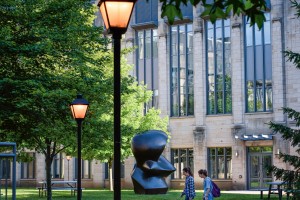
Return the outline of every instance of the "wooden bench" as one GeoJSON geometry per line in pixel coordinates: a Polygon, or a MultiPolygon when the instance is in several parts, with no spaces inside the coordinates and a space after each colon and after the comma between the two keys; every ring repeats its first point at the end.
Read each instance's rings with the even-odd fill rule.
{"type": "MultiPolygon", "coordinates": [[[[54,191],[69,191],[67,190],[71,191],[71,195],[74,196],[75,196],[76,192],[77,192],[77,188],[65,187],[52,187],[51,190],[54,191]]],[[[47,188],[37,187],[37,189],[39,190],[39,194],[40,198],[41,196],[43,197],[44,192],[46,197],[47,195],[47,188]]],[[[80,188],[83,190],[86,188],[80,188]]]]}
{"type": "MultiPolygon", "coordinates": [[[[43,196],[44,190],[43,189],[45,188],[41,187],[37,187],[36,189],[40,190],[39,191],[39,197],[43,196]]],[[[45,191],[45,195],[46,197],[46,193],[45,191]]]]}

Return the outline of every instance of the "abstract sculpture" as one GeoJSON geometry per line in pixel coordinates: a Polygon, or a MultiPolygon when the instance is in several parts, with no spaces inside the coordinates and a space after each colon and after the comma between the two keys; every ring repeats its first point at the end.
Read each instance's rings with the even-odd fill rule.
{"type": "Polygon", "coordinates": [[[169,175],[176,170],[172,165],[165,157],[161,155],[164,149],[167,142],[168,137],[164,132],[156,130],[151,130],[142,133],[133,137],[131,147],[133,153],[136,160],[136,163],[131,174],[132,179],[134,187],[135,194],[165,194],[168,189],[167,183],[165,182],[165,178],[169,175]]]}

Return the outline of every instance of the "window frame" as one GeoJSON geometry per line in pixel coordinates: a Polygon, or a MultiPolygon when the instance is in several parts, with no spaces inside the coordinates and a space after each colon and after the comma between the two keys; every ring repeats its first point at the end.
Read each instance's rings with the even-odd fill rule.
{"type": "Polygon", "coordinates": [[[54,156],[51,168],[51,171],[53,179],[63,179],[64,177],[64,170],[63,165],[64,167],[64,162],[63,153],[59,153],[54,156]]]}
{"type": "Polygon", "coordinates": [[[136,30],[135,35],[135,45],[137,46],[136,53],[136,59],[135,57],[136,63],[136,79],[139,84],[143,84],[147,85],[147,89],[152,91],[152,97],[149,101],[149,102],[144,104],[144,114],[146,114],[149,109],[153,107],[157,108],[158,106],[157,102],[158,98],[157,95],[158,85],[157,81],[158,77],[158,48],[157,44],[158,38],[157,29],[155,28],[150,28],[148,29],[144,29],[136,30]],[[150,39],[150,51],[148,54],[148,50],[146,46],[147,41],[147,39],[150,39]],[[142,50],[140,49],[140,34],[142,35],[142,39],[143,43],[142,50]],[[142,59],[140,56],[140,52],[142,51],[142,59]],[[147,33],[149,33],[150,31],[150,37],[148,37],[147,33]],[[142,60],[142,64],[140,64],[140,60],[142,60]],[[154,42],[156,37],[156,43],[154,42]],[[146,70],[149,68],[150,66],[150,70],[146,70]],[[148,73],[146,72],[150,72],[150,75],[148,73]],[[150,80],[149,79],[150,76],[150,80]]]}
{"type": "Polygon", "coordinates": [[[208,149],[207,147],[208,172],[209,176],[213,179],[226,180],[232,180],[232,151],[232,147],[209,147],[208,149]],[[218,173],[214,174],[212,173],[215,171],[219,171],[220,164],[219,163],[218,158],[222,156],[224,156],[224,178],[219,178],[218,173]],[[229,167],[225,161],[226,159],[226,162],[229,157],[231,164],[230,164],[231,169],[230,170],[228,169],[229,167]],[[217,153],[219,149],[223,149],[223,155],[217,153]],[[211,151],[214,150],[216,154],[212,155],[211,156],[211,151]],[[215,163],[213,166],[212,161],[212,157],[213,157],[215,158],[214,163],[215,163]],[[227,153],[226,149],[229,149],[231,153],[227,153]],[[229,177],[228,178],[227,175],[229,173],[231,174],[231,178],[229,174],[229,177]],[[214,167],[216,170],[211,169],[214,167]]]}
{"type": "Polygon", "coordinates": [[[21,167],[21,175],[20,179],[35,179],[36,177],[36,160],[35,158],[36,154],[37,153],[33,152],[31,153],[30,153],[33,158],[34,159],[29,162],[22,162],[20,163],[21,167]],[[30,177],[30,168],[32,171],[31,170],[32,177],[30,177]],[[25,170],[26,168],[26,172],[25,170]]]}
{"type": "Polygon", "coordinates": [[[189,34],[192,34],[192,39],[194,34],[193,31],[193,23],[186,23],[174,25],[169,27],[169,37],[168,42],[169,62],[170,70],[169,68],[170,76],[170,117],[179,117],[194,116],[195,112],[194,96],[194,65],[193,58],[194,54],[193,45],[194,47],[193,41],[189,43],[189,34]],[[181,36],[180,31],[182,26],[184,27],[184,31],[185,37],[183,42],[185,46],[183,54],[179,51],[181,51],[180,44],[181,46],[181,36]],[[182,88],[183,92],[181,92],[181,69],[185,69],[185,86],[182,88]],[[172,33],[173,28],[176,29],[176,36],[175,40],[176,40],[175,44],[177,49],[174,53],[173,42],[173,31],[172,33]],[[173,66],[174,61],[173,58],[177,58],[176,64],[173,66]],[[173,79],[176,80],[177,86],[174,86],[173,79]],[[180,60],[182,54],[184,58],[183,62],[180,60]],[[187,45],[191,45],[191,51],[189,51],[189,46],[187,45]],[[181,66],[181,62],[185,63],[184,66],[181,66]],[[182,100],[181,96],[184,96],[184,99],[182,100]],[[181,105],[181,101],[183,101],[183,105],[181,105]],[[176,73],[172,71],[177,70],[176,73]],[[190,63],[191,67],[188,67],[190,63]],[[176,98],[172,97],[176,95],[176,98]],[[175,101],[178,105],[176,106],[175,101]],[[177,75],[172,75],[175,73],[177,75]],[[189,59],[191,56],[191,60],[189,59]]]}
{"type": "Polygon", "coordinates": [[[273,98],[272,70],[272,42],[271,25],[272,27],[271,18],[271,13],[269,12],[264,13],[267,14],[266,21],[260,31],[255,24],[251,27],[249,27],[250,22],[247,22],[245,16],[243,17],[244,43],[244,57],[245,73],[244,75],[245,81],[244,85],[245,89],[245,112],[248,113],[269,112],[273,112],[274,103],[273,98]],[[257,49],[260,45],[256,45],[257,37],[261,38],[262,55],[262,59],[260,61],[257,57],[258,53],[257,54],[257,49]],[[256,62],[261,61],[263,69],[262,70],[262,75],[260,72],[262,79],[257,78],[257,74],[258,68],[256,62]],[[257,101],[258,97],[258,94],[260,90],[263,95],[262,101],[257,101]],[[249,60],[247,59],[252,55],[254,61],[248,65],[249,60]],[[268,27],[269,34],[267,37],[265,31],[267,25],[268,27]],[[251,29],[251,35],[248,37],[247,29],[251,29]],[[248,46],[252,47],[252,51],[248,53],[248,46]],[[250,104],[250,95],[252,95],[253,103],[250,104]],[[262,102],[262,107],[260,110],[258,103],[262,102]],[[253,73],[253,79],[251,83],[251,73],[253,73]],[[266,51],[269,44],[269,52],[266,51]],[[271,106],[269,106],[269,100],[271,100],[271,106]],[[247,72],[251,70],[254,72],[249,73],[247,72]],[[252,94],[249,93],[252,87],[252,94]],[[247,45],[250,40],[251,45],[247,45]],[[267,60],[271,60],[270,64],[267,60]],[[260,88],[258,84],[262,84],[260,88]],[[271,97],[269,95],[271,91],[271,97]],[[253,108],[251,110],[251,104],[253,108]],[[269,76],[270,79],[266,78],[269,76]],[[253,66],[251,68],[250,64],[253,66]],[[266,63],[268,62],[269,66],[266,63]],[[251,39],[247,38],[251,37],[251,39]]]}
{"type": "MultiPolygon", "coordinates": [[[[91,179],[92,177],[92,161],[88,160],[85,160],[81,159],[81,179],[91,179]],[[85,175],[84,171],[85,173],[84,169],[85,171],[86,166],[85,163],[87,162],[88,163],[87,166],[88,170],[88,174],[86,178],[85,175]]],[[[75,163],[75,168],[74,173],[75,171],[74,178],[77,179],[78,173],[78,158],[76,158],[74,159],[75,163]]]]}
{"type": "MultiPolygon", "coordinates": [[[[104,162],[105,177],[106,180],[109,179],[109,169],[107,161],[105,164],[104,162]]],[[[125,166],[123,162],[121,162],[121,169],[120,178],[125,178],[125,166]]],[[[114,178],[114,174],[112,174],[113,179],[114,178]]],[[[112,173],[114,173],[114,169],[113,171],[112,169],[112,173]]],[[[113,169],[113,165],[112,168],[113,169]]]]}
{"type": "Polygon", "coordinates": [[[12,178],[11,177],[11,160],[9,158],[5,157],[3,158],[5,159],[1,159],[0,162],[0,172],[3,174],[0,174],[1,179],[0,180],[0,181],[3,180],[12,178]]]}
{"type": "Polygon", "coordinates": [[[175,172],[171,174],[171,179],[180,179],[184,179],[182,171],[184,167],[190,167],[192,172],[194,171],[194,149],[192,148],[171,148],[171,162],[173,166],[175,165],[175,155],[177,151],[178,159],[178,167],[176,167],[175,166],[176,170],[175,172]],[[181,165],[182,162],[181,161],[183,157],[181,157],[181,152],[184,152],[185,150],[185,161],[183,164],[183,168],[181,165]],[[178,173],[177,177],[175,178],[175,174],[178,173]],[[190,156],[191,155],[193,156],[190,156]]]}
{"type": "Polygon", "coordinates": [[[231,61],[231,42],[230,44],[230,55],[226,57],[225,33],[227,28],[229,28],[229,40],[231,41],[231,22],[230,18],[226,19],[219,19],[213,24],[211,24],[212,28],[208,29],[208,23],[212,23],[209,21],[205,21],[205,46],[206,52],[205,50],[206,80],[206,100],[207,104],[206,105],[207,115],[232,114],[232,65],[229,66],[231,67],[227,69],[226,60],[231,61]],[[222,46],[222,85],[219,84],[218,77],[219,76],[217,70],[218,70],[217,55],[217,43],[216,45],[217,37],[217,29],[221,28],[222,46]],[[208,40],[209,35],[208,31],[213,29],[213,39],[212,43],[213,53],[213,69],[214,73],[213,77],[213,83],[210,83],[209,60],[208,52],[209,46],[208,40]],[[210,84],[214,85],[213,86],[213,106],[210,102],[210,95],[211,91],[210,88],[210,84]],[[223,100],[222,101],[222,111],[219,111],[219,105],[218,103],[219,99],[223,100]],[[223,97],[218,99],[218,92],[220,91],[221,91],[223,97]],[[217,27],[218,21],[221,22],[221,26],[217,27]],[[229,75],[229,81],[226,81],[227,75],[229,75]],[[231,73],[225,73],[228,69],[231,73]],[[222,90],[219,89],[219,85],[222,87],[222,90]],[[225,24],[228,19],[229,23],[225,24]],[[212,105],[214,110],[211,110],[212,105]],[[226,105],[229,104],[229,106],[226,105]]]}

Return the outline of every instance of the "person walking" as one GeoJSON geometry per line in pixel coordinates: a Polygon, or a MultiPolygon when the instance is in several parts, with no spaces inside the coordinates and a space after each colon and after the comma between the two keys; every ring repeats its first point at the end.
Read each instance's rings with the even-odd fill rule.
{"type": "Polygon", "coordinates": [[[212,194],[213,184],[212,186],[212,181],[210,177],[208,177],[207,172],[208,171],[204,169],[200,169],[198,172],[199,177],[203,178],[204,179],[203,182],[203,190],[204,188],[203,196],[203,200],[212,200],[214,199],[212,194]]]}
{"type": "Polygon", "coordinates": [[[196,196],[195,189],[193,174],[191,171],[192,170],[188,167],[185,167],[183,170],[183,174],[186,178],[185,183],[185,187],[182,193],[181,197],[185,195],[185,200],[193,200],[195,197],[196,196]]]}

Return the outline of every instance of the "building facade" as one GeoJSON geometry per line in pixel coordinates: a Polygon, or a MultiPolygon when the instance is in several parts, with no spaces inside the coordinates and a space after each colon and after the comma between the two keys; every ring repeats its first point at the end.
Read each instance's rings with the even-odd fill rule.
{"type": "MultiPolygon", "coordinates": [[[[271,174],[267,174],[264,166],[273,164],[285,168],[290,168],[278,158],[277,153],[295,153],[288,142],[282,140],[280,134],[272,133],[267,123],[273,121],[293,127],[296,125],[283,114],[282,107],[290,107],[296,110],[300,111],[300,71],[291,63],[286,61],[283,51],[288,49],[300,53],[300,35],[299,20],[296,15],[296,10],[291,7],[291,2],[284,0],[271,0],[267,2],[268,9],[265,13],[266,21],[260,30],[255,26],[250,26],[244,16],[230,16],[226,19],[219,19],[213,24],[205,18],[199,17],[203,9],[199,4],[196,8],[190,5],[182,8],[184,20],[176,20],[173,25],[168,24],[167,19],[161,19],[161,6],[158,0],[137,1],[128,31],[122,39],[122,47],[136,47],[135,51],[128,56],[128,62],[134,65],[132,73],[139,83],[147,84],[147,88],[153,91],[153,98],[145,107],[145,112],[152,107],[160,109],[163,116],[169,116],[169,130],[171,138],[164,153],[165,157],[178,169],[171,176],[167,178],[170,188],[183,188],[185,182],[181,172],[184,167],[189,166],[194,170],[196,185],[199,189],[203,182],[197,175],[198,169],[207,169],[211,178],[224,190],[240,190],[266,187],[265,182],[274,180],[271,174]]],[[[29,163],[19,163],[17,170],[17,181],[20,186],[35,185],[45,178],[45,166],[43,156],[35,154],[36,160],[29,163]]],[[[108,171],[107,164],[94,161],[83,161],[83,187],[108,188],[108,171]]],[[[53,165],[53,178],[60,179],[74,179],[76,174],[76,157],[69,160],[63,154],[58,156],[53,165]]],[[[122,169],[122,187],[127,188],[133,188],[130,175],[134,163],[134,158],[128,158],[125,162],[122,169]]],[[[101,25],[100,17],[95,20],[95,25],[101,25]]]]}

